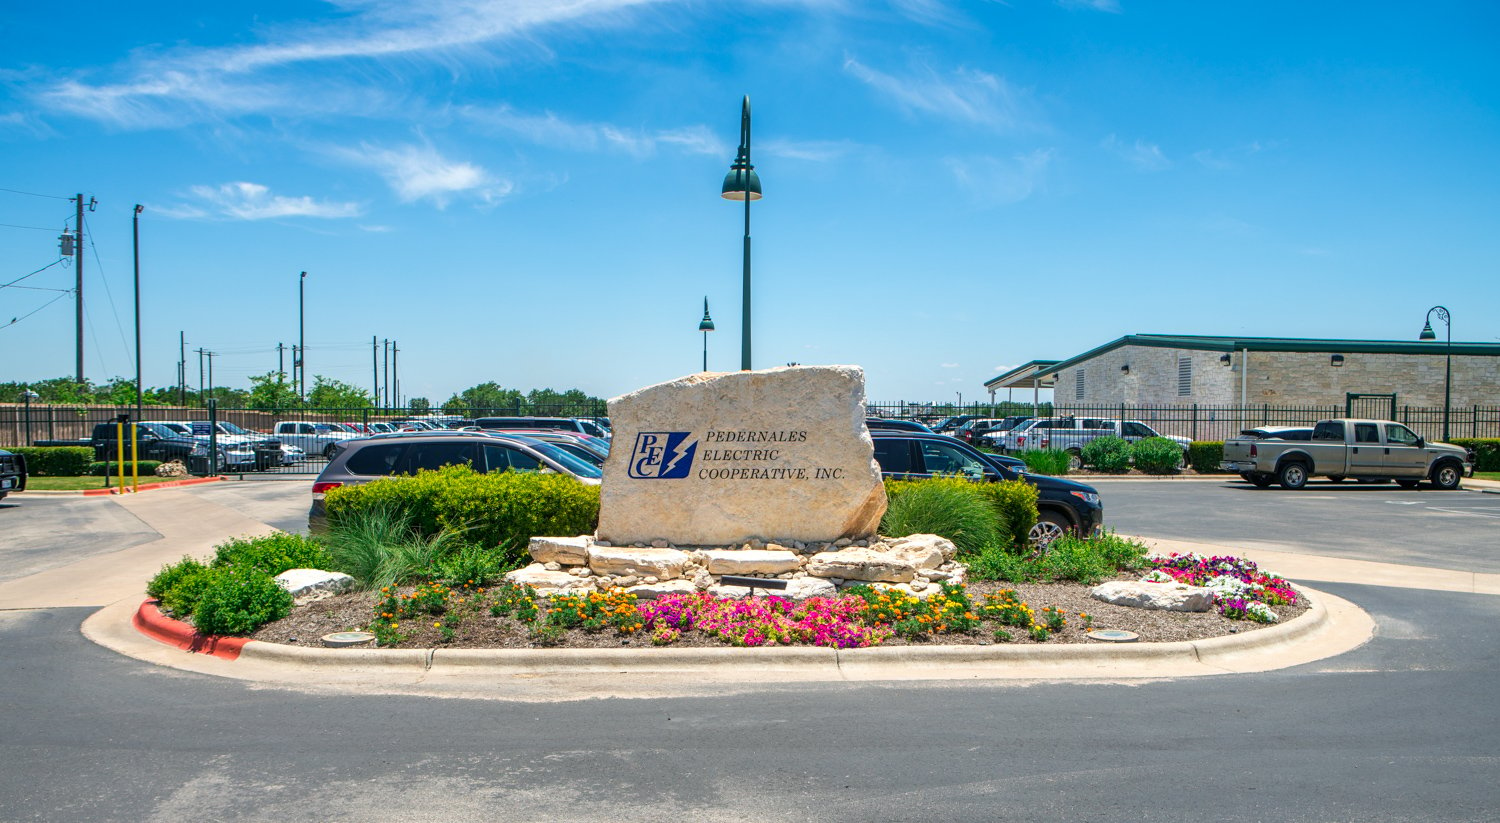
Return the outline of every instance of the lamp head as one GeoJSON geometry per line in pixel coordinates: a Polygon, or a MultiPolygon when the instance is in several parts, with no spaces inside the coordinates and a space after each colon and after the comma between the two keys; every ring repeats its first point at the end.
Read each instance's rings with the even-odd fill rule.
{"type": "Polygon", "coordinates": [[[714,331],[715,327],[710,315],[706,297],[704,303],[704,313],[699,325],[699,331],[705,332],[714,331]]]}
{"type": "Polygon", "coordinates": [[[1436,336],[1431,326],[1430,319],[1424,323],[1424,327],[1419,335],[1419,340],[1424,341],[1432,341],[1436,340],[1436,336]]]}
{"type": "Polygon", "coordinates": [[[746,148],[742,145],[736,158],[725,178],[721,190],[721,196],[726,199],[742,201],[746,199],[757,200],[762,198],[761,184],[758,175],[748,160],[746,148]]]}

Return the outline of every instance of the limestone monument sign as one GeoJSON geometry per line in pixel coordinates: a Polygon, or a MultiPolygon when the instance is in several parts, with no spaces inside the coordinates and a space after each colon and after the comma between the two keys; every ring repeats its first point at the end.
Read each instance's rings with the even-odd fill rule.
{"type": "Polygon", "coordinates": [[[666,540],[673,545],[724,546],[756,539],[819,542],[873,537],[887,506],[884,488],[865,424],[864,378],[861,368],[850,366],[799,366],[753,371],[699,374],[652,386],[608,401],[614,441],[604,469],[598,539],[618,546],[666,540]]]}

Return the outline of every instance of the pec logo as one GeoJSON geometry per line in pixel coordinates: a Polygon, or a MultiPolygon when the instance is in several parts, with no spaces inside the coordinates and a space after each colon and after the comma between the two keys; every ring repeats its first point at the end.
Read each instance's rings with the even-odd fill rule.
{"type": "Polygon", "coordinates": [[[637,437],[628,470],[628,477],[639,479],[680,479],[689,475],[698,442],[685,443],[690,432],[640,432],[637,437]]]}

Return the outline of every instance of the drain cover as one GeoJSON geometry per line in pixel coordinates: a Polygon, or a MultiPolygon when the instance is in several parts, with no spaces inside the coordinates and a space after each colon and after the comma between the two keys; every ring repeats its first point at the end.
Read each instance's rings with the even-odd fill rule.
{"type": "Polygon", "coordinates": [[[373,641],[375,637],[374,633],[359,631],[348,631],[328,634],[321,637],[321,642],[328,647],[345,647],[361,645],[373,641]]]}
{"type": "Polygon", "coordinates": [[[1132,632],[1121,630],[1095,630],[1088,632],[1087,636],[1091,639],[1109,642],[1133,642],[1138,640],[1138,635],[1132,632]]]}

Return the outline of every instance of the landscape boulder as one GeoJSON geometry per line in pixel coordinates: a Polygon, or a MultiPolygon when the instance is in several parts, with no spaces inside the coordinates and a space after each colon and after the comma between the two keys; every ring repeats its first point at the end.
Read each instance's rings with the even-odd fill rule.
{"type": "Polygon", "coordinates": [[[1188,612],[1206,612],[1213,606],[1213,590],[1174,582],[1112,581],[1100,585],[1091,590],[1091,595],[1096,599],[1112,604],[1146,609],[1188,612]]]}

